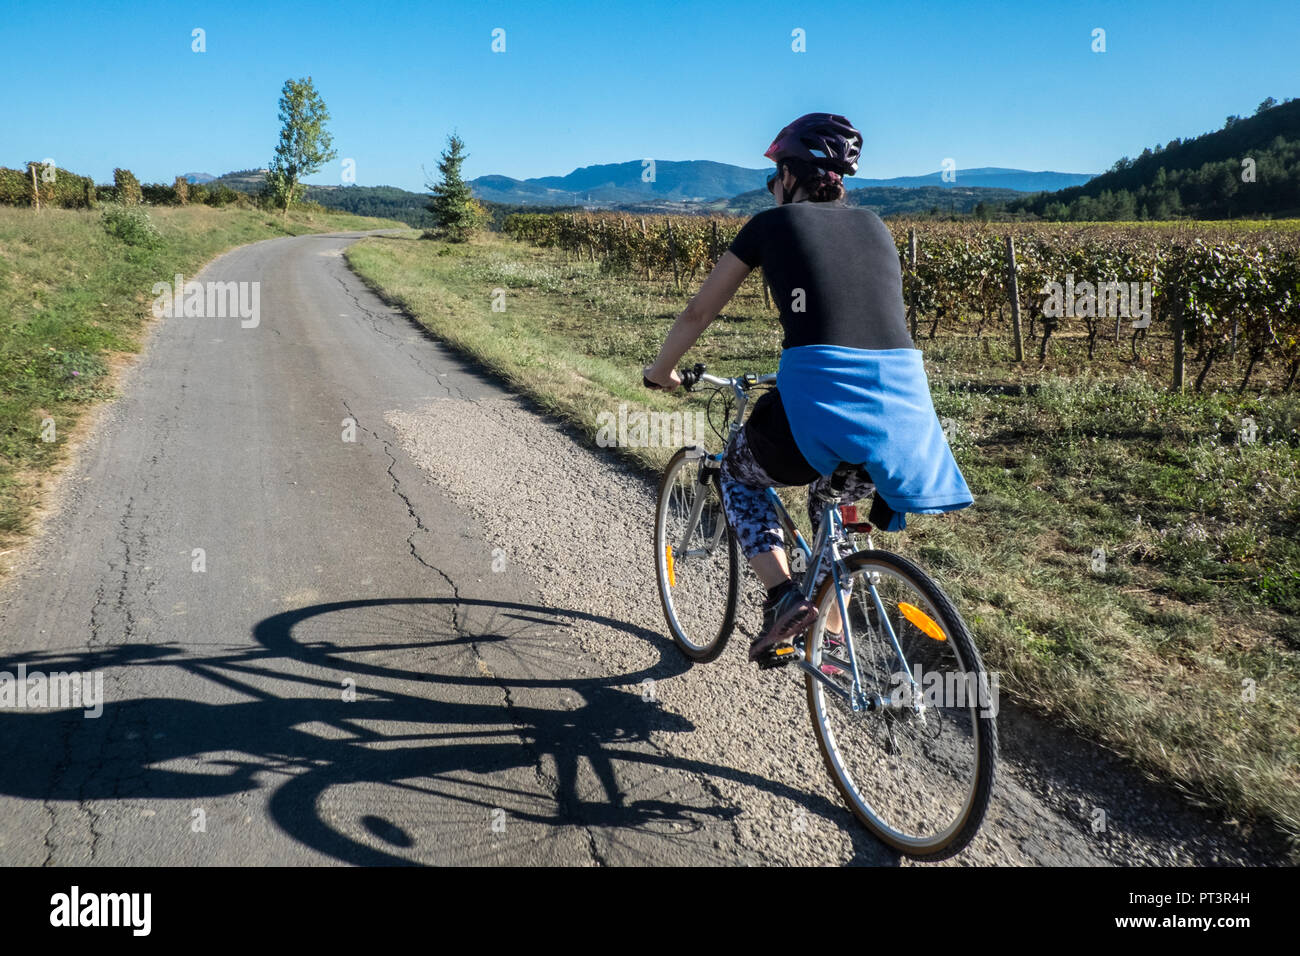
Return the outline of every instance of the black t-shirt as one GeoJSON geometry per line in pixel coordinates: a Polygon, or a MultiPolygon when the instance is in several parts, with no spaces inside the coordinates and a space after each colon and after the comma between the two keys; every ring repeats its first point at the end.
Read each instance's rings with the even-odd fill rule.
{"type": "Polygon", "coordinates": [[[758,212],[744,225],[730,246],[730,251],[752,268],[761,266],[778,307],[784,332],[783,349],[809,345],[832,345],[864,349],[915,348],[906,326],[900,263],[894,240],[882,220],[868,209],[833,203],[799,202],[758,212]]]}

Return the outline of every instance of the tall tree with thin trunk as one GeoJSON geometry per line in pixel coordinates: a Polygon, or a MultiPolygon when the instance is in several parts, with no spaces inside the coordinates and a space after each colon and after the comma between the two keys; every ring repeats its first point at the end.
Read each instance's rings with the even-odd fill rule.
{"type": "Polygon", "coordinates": [[[332,148],[332,138],[325,128],[329,114],[323,101],[315,89],[311,77],[298,80],[287,80],[282,89],[279,105],[279,118],[282,124],[279,141],[266,176],[266,192],[287,218],[288,207],[298,200],[303,188],[300,180],[318,171],[326,163],[336,158],[337,154],[332,148]]]}

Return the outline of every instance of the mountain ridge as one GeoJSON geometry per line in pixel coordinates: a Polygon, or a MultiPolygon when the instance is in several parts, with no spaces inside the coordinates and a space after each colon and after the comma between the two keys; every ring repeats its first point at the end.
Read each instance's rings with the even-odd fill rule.
{"type": "MultiPolygon", "coordinates": [[[[467,181],[477,199],[521,204],[592,203],[636,203],[651,200],[710,202],[732,198],[765,187],[769,169],[754,169],[706,160],[655,161],[652,168],[643,160],[580,167],[565,175],[519,179],[498,174],[486,175],[467,181]],[[654,180],[644,178],[650,172],[654,180]]],[[[955,170],[955,181],[945,182],[941,171],[915,176],[872,179],[854,176],[844,181],[849,192],[860,188],[983,187],[1023,192],[1037,192],[1081,185],[1092,178],[1092,174],[1023,170],[1004,167],[980,167],[955,170]]]]}

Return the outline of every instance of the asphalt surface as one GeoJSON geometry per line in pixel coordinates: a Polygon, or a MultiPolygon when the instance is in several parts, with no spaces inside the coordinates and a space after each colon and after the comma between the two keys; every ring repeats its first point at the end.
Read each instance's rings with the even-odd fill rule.
{"type": "MultiPolygon", "coordinates": [[[[689,667],[664,635],[651,562],[652,484],[620,467],[611,450],[588,449],[372,295],[348,270],[341,252],[356,235],[288,237],[243,247],[216,260],[198,279],[260,282],[260,323],[246,329],[239,318],[169,318],[155,323],[146,350],[60,484],[53,514],[0,594],[0,669],[103,675],[102,716],[67,707],[0,708],[0,864],[154,864],[489,863],[572,864],[903,863],[856,825],[824,773],[799,683],[782,671],[759,673],[744,661],[744,633],[757,623],[751,606],[734,643],[716,664],[689,667]]],[[[1273,859],[1275,844],[1207,815],[1071,735],[1019,714],[1003,703],[1001,774],[982,834],[954,863],[1256,863],[1273,859]]]]}

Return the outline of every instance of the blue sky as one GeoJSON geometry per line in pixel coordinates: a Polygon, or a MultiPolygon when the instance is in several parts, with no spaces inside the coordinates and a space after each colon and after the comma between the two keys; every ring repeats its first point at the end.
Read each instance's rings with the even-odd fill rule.
{"type": "MultiPolygon", "coordinates": [[[[328,105],[338,156],[356,160],[357,183],[419,189],[454,127],[468,143],[467,177],[496,172],[520,178],[567,173],[578,166],[643,159],[709,159],[757,168],[768,165],[761,154],[780,126],[805,111],[843,112],[865,133],[861,177],[931,173],[949,156],[961,169],[988,165],[1094,173],[1148,145],[1218,129],[1228,114],[1249,115],[1262,98],[1299,96],[1300,3],[1268,0],[1243,5],[1193,2],[809,3],[566,2],[401,3],[315,2],[303,5],[233,0],[224,3],[7,3],[0,27],[0,78],[7,91],[0,119],[0,166],[53,158],[62,167],[108,182],[113,166],[128,166],[144,181],[166,181],[186,171],[215,173],[267,164],[277,137],[276,103],[285,78],[311,75],[328,105]],[[191,52],[191,29],[205,29],[207,53],[191,52]],[[1092,29],[1106,29],[1106,53],[1092,53],[1092,29]],[[807,53],[791,52],[793,29],[806,30],[807,53]],[[491,52],[491,31],[506,30],[506,53],[491,52]]],[[[311,180],[339,182],[338,161],[311,180]]]]}

